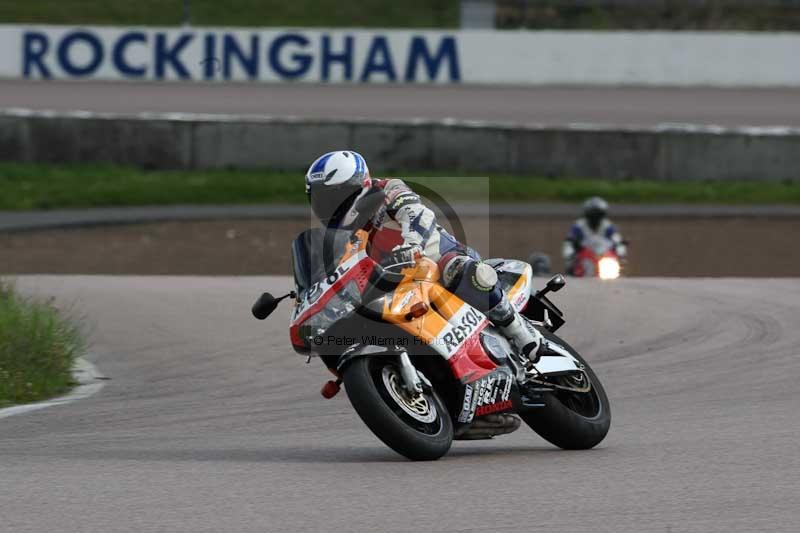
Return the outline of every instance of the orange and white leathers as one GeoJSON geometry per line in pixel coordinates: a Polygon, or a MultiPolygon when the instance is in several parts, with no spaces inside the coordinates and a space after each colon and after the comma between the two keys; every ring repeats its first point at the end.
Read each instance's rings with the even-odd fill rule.
{"type": "MultiPolygon", "coordinates": [[[[438,263],[443,276],[442,282],[447,289],[456,294],[486,315],[513,343],[523,355],[534,360],[542,341],[541,335],[511,306],[497,283],[497,278],[492,269],[480,261],[480,257],[452,236],[438,224],[434,213],[409,186],[399,179],[378,180],[372,179],[370,188],[381,188],[385,195],[384,203],[365,228],[369,231],[369,253],[376,261],[380,262],[400,247],[412,247],[420,251],[425,257],[438,263]]],[[[366,194],[369,189],[365,188],[362,194],[366,194]]]]}
{"type": "MultiPolygon", "coordinates": [[[[414,265],[403,270],[404,277],[397,285],[390,297],[385,298],[379,311],[385,321],[394,324],[432,348],[448,361],[456,375],[463,379],[475,379],[474,372],[492,371],[496,365],[488,358],[480,345],[478,333],[490,325],[486,315],[460,298],[441,284],[439,268],[435,262],[423,257],[414,265]]],[[[517,313],[524,308],[530,296],[532,277],[530,266],[520,261],[506,261],[500,267],[519,275],[513,285],[507,288],[508,301],[517,313]]],[[[362,238],[357,238],[341,261],[343,265],[359,257],[364,257],[364,232],[358,232],[362,238]]]]}

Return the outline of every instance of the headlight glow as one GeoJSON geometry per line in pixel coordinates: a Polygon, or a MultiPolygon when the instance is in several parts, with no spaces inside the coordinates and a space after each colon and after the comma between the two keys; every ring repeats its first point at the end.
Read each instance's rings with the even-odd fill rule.
{"type": "Polygon", "coordinates": [[[601,280],[611,280],[619,278],[620,272],[620,267],[619,263],[616,259],[609,257],[600,258],[598,265],[598,273],[601,280]]]}

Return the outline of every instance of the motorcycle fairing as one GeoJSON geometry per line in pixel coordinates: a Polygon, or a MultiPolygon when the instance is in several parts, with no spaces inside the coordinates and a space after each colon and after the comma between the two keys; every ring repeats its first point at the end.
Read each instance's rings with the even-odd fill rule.
{"type": "MultiPolygon", "coordinates": [[[[352,282],[356,284],[359,294],[364,291],[374,267],[374,262],[368,258],[365,250],[360,250],[342,258],[342,261],[334,271],[322,280],[317,281],[304,290],[299,292],[290,320],[290,338],[294,347],[304,353],[310,348],[306,335],[301,335],[301,328],[305,322],[316,315],[323,308],[348,284],[352,282]]],[[[313,336],[322,332],[312,330],[308,335],[313,336]]],[[[321,324],[323,331],[326,324],[321,324]]]]}
{"type": "Polygon", "coordinates": [[[518,311],[522,311],[527,305],[531,294],[532,278],[532,269],[530,265],[522,261],[496,258],[484,261],[494,268],[498,274],[498,279],[503,290],[514,307],[518,311]]]}
{"type": "Polygon", "coordinates": [[[572,274],[577,277],[597,277],[599,274],[599,262],[605,258],[610,258],[618,262],[619,258],[616,252],[614,242],[610,239],[601,235],[594,235],[587,239],[576,254],[572,270],[572,274]]]}
{"type": "MultiPolygon", "coordinates": [[[[473,383],[495,372],[499,367],[489,356],[480,340],[481,332],[490,324],[485,315],[439,284],[439,271],[435,262],[424,258],[413,268],[406,269],[402,280],[382,298],[375,302],[360,302],[376,263],[367,255],[367,234],[358,231],[349,238],[336,268],[330,273],[323,272],[325,264],[321,260],[323,232],[311,230],[300,235],[294,245],[294,255],[308,254],[311,273],[299,272],[295,264],[295,276],[298,289],[298,297],[291,316],[290,333],[294,348],[302,353],[311,352],[310,339],[323,334],[330,325],[352,310],[338,310],[339,316],[328,320],[324,316],[325,306],[348,291],[348,285],[355,282],[358,294],[349,296],[359,299],[355,304],[369,307],[381,301],[383,308],[381,314],[384,321],[400,328],[438,353],[447,361],[454,376],[463,384],[473,383]]],[[[498,275],[508,296],[518,309],[525,306],[530,295],[531,267],[525,263],[513,260],[493,260],[489,263],[498,270],[498,275]]]]}
{"type": "Polygon", "coordinates": [[[478,379],[464,385],[464,391],[461,410],[457,418],[458,422],[468,424],[477,416],[499,413],[512,410],[514,406],[514,401],[513,397],[515,380],[511,372],[505,367],[498,367],[496,370],[478,379]]]}
{"type": "Polygon", "coordinates": [[[584,240],[583,244],[583,248],[591,251],[595,256],[601,256],[608,252],[613,250],[614,246],[614,242],[610,238],[600,235],[593,235],[584,240]]]}
{"type": "Polygon", "coordinates": [[[303,321],[313,314],[326,304],[337,291],[341,287],[349,281],[355,281],[361,291],[365,287],[372,269],[372,263],[367,260],[366,252],[361,252],[352,256],[337,267],[334,271],[323,280],[318,281],[298,296],[296,304],[292,312],[291,321],[299,323],[303,321]]]}
{"type": "Polygon", "coordinates": [[[480,332],[490,324],[485,315],[439,284],[439,273],[436,263],[423,257],[416,268],[410,269],[404,280],[400,282],[390,298],[385,298],[383,319],[395,325],[434,350],[447,361],[455,377],[463,383],[475,380],[492,372],[497,366],[488,356],[480,342],[480,332]],[[411,312],[415,308],[425,310],[416,316],[411,312]]]}
{"type": "Polygon", "coordinates": [[[558,355],[546,355],[539,358],[535,365],[537,371],[543,375],[553,376],[563,374],[567,374],[579,371],[582,367],[581,363],[575,359],[567,349],[551,340],[547,340],[546,343],[551,352],[558,355]]]}

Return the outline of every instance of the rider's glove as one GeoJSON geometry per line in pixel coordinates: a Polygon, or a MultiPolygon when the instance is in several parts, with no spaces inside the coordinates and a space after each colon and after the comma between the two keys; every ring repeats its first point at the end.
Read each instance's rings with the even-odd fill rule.
{"type": "Polygon", "coordinates": [[[394,247],[389,258],[383,264],[389,264],[410,263],[415,261],[424,255],[421,247],[417,245],[399,245],[394,247]]]}

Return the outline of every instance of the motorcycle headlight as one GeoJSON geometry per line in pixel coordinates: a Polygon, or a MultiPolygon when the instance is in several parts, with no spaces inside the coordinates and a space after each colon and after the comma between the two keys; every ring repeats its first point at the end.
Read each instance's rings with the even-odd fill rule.
{"type": "Polygon", "coordinates": [[[598,261],[598,274],[601,280],[610,280],[619,278],[620,272],[620,266],[618,260],[610,257],[604,257],[598,261]]]}

